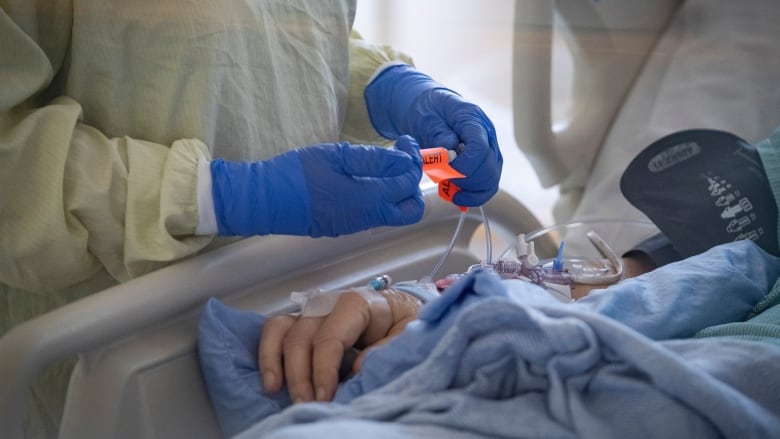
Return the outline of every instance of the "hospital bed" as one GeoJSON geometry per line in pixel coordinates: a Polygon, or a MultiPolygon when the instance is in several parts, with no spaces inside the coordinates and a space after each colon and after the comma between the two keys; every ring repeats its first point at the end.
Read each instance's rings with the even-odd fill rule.
{"type": "MultiPolygon", "coordinates": [[[[426,214],[420,223],[402,228],[384,228],[337,238],[260,237],[243,240],[106,290],[18,326],[0,339],[0,424],[4,438],[20,436],[23,409],[30,384],[45,365],[78,354],[78,362],[71,378],[60,437],[220,437],[220,433],[205,391],[196,356],[196,329],[199,311],[209,297],[218,297],[232,307],[269,313],[284,307],[291,291],[359,285],[380,274],[390,273],[395,280],[418,279],[428,273],[447,246],[458,219],[458,210],[438,199],[432,186],[425,189],[426,214]]],[[[620,119],[644,75],[663,75],[663,69],[648,69],[648,60],[681,2],[677,0],[644,1],[518,0],[515,7],[514,76],[513,90],[517,142],[535,166],[544,185],[560,185],[563,194],[557,210],[557,219],[595,216],[642,217],[622,200],[615,186],[599,184],[616,180],[613,175],[598,172],[607,162],[616,169],[624,167],[639,147],[619,149],[629,134],[621,133],[620,119]],[[563,111],[556,110],[556,62],[559,48],[565,46],[573,68],[569,87],[573,92],[563,111]]],[[[496,253],[518,235],[542,226],[522,203],[501,190],[485,207],[492,231],[502,242],[495,245],[496,253]]],[[[472,209],[441,273],[460,272],[483,257],[474,242],[481,232],[481,217],[472,209]]]]}
{"type": "MultiPolygon", "coordinates": [[[[70,381],[60,438],[126,438],[221,437],[201,378],[196,351],[197,323],[200,309],[209,297],[217,297],[230,306],[267,313],[286,306],[290,292],[363,285],[379,274],[390,274],[395,280],[418,279],[429,273],[449,244],[460,215],[459,209],[438,199],[436,187],[425,188],[426,212],[418,224],[401,228],[381,228],[335,239],[273,236],[246,239],[108,289],[15,327],[0,340],[0,423],[4,437],[21,437],[22,415],[30,384],[44,366],[77,353],[79,359],[70,381]]],[[[539,222],[525,206],[502,191],[484,207],[497,242],[511,242],[516,234],[540,228],[539,222]]],[[[485,248],[473,241],[480,241],[482,218],[477,208],[469,210],[452,251],[440,273],[458,273],[479,261],[485,248]]]]}
{"type": "MultiPolygon", "coordinates": [[[[291,291],[359,285],[380,274],[390,273],[395,280],[418,279],[428,273],[445,250],[458,221],[459,210],[437,198],[435,188],[426,189],[426,215],[418,224],[401,228],[384,228],[333,239],[317,239],[275,236],[246,239],[92,295],[16,327],[0,339],[0,423],[5,438],[21,436],[22,416],[30,384],[45,366],[77,354],[78,361],[71,378],[60,433],[61,438],[221,437],[199,370],[196,348],[197,321],[200,309],[209,297],[217,297],[232,307],[269,313],[284,306],[291,291]]],[[[516,64],[515,98],[519,133],[535,136],[529,126],[550,127],[544,111],[530,112],[520,106],[524,101],[544,104],[550,100],[547,63],[537,61],[516,64]],[[543,120],[528,118],[533,113],[543,120]]],[[[499,242],[511,243],[517,234],[535,230],[542,225],[523,204],[501,191],[485,207],[492,232],[497,237],[496,252],[500,251],[499,242]]],[[[518,37],[528,41],[523,29],[533,32],[534,38],[552,38],[554,4],[570,9],[582,1],[521,1],[517,2],[518,37]]],[[[457,241],[440,273],[457,273],[480,260],[473,242],[482,222],[477,210],[470,210],[457,241]]],[[[516,59],[549,58],[550,44],[526,46],[515,43],[516,59]],[[527,53],[534,48],[540,52],[527,53]]],[[[600,115],[602,126],[615,110],[621,94],[615,91],[611,105],[600,115]]],[[[546,148],[539,136],[519,139],[523,144],[546,148]]]]}

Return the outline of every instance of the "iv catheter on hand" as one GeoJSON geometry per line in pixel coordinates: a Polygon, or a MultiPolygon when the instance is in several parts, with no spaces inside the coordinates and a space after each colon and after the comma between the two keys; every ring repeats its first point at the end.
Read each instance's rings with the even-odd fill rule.
{"type": "MultiPolygon", "coordinates": [[[[376,296],[375,292],[388,288],[394,287],[415,295],[414,291],[427,291],[429,296],[436,290],[436,286],[433,282],[433,278],[439,270],[451,252],[463,224],[468,208],[458,206],[461,211],[459,220],[447,249],[441,257],[430,274],[417,281],[407,281],[393,285],[391,277],[385,274],[372,279],[364,287],[344,288],[333,290],[316,290],[291,293],[290,302],[275,314],[290,314],[306,316],[321,316],[330,312],[341,294],[351,291],[360,294],[369,301],[376,296]]],[[[460,189],[449,181],[454,178],[461,178],[466,177],[448,164],[457,157],[457,151],[438,147],[420,150],[423,160],[423,170],[434,182],[438,184],[439,194],[445,201],[452,202],[452,197],[460,189]]],[[[484,210],[480,207],[488,235],[489,230],[484,210]]],[[[490,236],[488,236],[488,259],[490,259],[491,245],[490,236]]]]}
{"type": "Polygon", "coordinates": [[[338,301],[339,297],[345,293],[355,293],[360,295],[369,303],[376,300],[385,300],[378,293],[392,286],[392,278],[385,274],[372,279],[364,286],[339,288],[333,289],[322,289],[303,291],[295,291],[291,292],[289,302],[285,306],[270,315],[282,315],[284,314],[307,317],[320,317],[329,314],[338,301]]]}

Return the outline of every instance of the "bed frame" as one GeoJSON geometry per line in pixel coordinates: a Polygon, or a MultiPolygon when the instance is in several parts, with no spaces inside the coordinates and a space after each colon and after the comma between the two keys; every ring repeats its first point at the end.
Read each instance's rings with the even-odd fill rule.
{"type": "MultiPolygon", "coordinates": [[[[45,366],[77,354],[78,361],[71,378],[59,437],[63,438],[221,437],[201,376],[196,351],[197,323],[201,307],[209,297],[217,297],[232,307],[269,313],[286,305],[290,291],[362,285],[377,275],[388,273],[396,280],[417,279],[430,272],[449,243],[458,220],[459,209],[438,199],[435,186],[424,189],[426,209],[423,219],[415,225],[395,228],[386,227],[337,238],[318,238],[271,236],[246,239],[198,256],[97,293],[15,327],[0,339],[0,423],[5,437],[21,437],[23,412],[31,383],[45,366]]],[[[485,206],[494,238],[494,256],[519,233],[530,232],[541,225],[523,204],[501,191],[485,206]]],[[[441,274],[461,272],[484,256],[482,245],[476,252],[472,238],[482,238],[481,219],[478,209],[470,209],[450,257],[441,270],[441,274]]]]}
{"type": "MultiPolygon", "coordinates": [[[[46,366],[76,355],[79,359],[72,374],[59,437],[63,438],[221,437],[199,370],[196,341],[199,311],[209,297],[218,297],[229,306],[268,313],[283,308],[291,291],[360,285],[385,272],[397,280],[418,279],[429,272],[446,248],[458,221],[459,210],[437,198],[435,186],[425,188],[426,213],[418,224],[400,228],[382,228],[337,238],[315,238],[272,236],[246,239],[97,293],[14,327],[0,339],[0,432],[3,437],[21,437],[24,409],[32,382],[46,366]]],[[[513,87],[516,140],[534,166],[541,170],[540,178],[546,187],[561,182],[582,163],[571,163],[572,151],[583,148],[597,150],[655,39],[628,40],[631,51],[617,46],[618,39],[594,39],[593,29],[656,35],[681,0],[612,2],[608,13],[585,0],[517,0],[516,4],[513,87]],[[577,65],[573,72],[571,105],[564,130],[552,126],[552,38],[556,20],[565,21],[568,32],[563,36],[577,65]],[[644,17],[642,23],[631,20],[636,16],[644,17]],[[614,77],[625,78],[617,84],[614,77]]],[[[485,207],[494,236],[494,257],[519,234],[533,231],[542,225],[524,205],[502,190],[485,207]]],[[[442,273],[460,272],[481,259],[483,249],[472,242],[481,232],[481,218],[477,209],[471,209],[442,273]]]]}

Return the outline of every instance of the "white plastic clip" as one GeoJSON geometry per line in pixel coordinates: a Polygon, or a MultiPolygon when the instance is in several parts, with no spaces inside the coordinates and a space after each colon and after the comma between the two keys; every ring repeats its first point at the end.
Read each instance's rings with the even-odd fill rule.
{"type": "Polygon", "coordinates": [[[527,243],[526,243],[524,234],[518,234],[516,240],[516,253],[518,258],[527,255],[528,253],[527,243]]]}

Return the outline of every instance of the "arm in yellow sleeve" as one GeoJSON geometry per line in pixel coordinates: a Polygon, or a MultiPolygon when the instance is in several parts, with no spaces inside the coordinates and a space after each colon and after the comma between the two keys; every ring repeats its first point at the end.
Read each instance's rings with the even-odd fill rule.
{"type": "Polygon", "coordinates": [[[347,113],[342,133],[343,140],[353,143],[359,143],[389,145],[389,141],[375,131],[370,121],[364,97],[364,90],[378,71],[389,65],[401,63],[413,65],[412,59],[407,55],[388,46],[371,44],[362,39],[358,31],[353,31],[350,41],[350,71],[347,113]]]}
{"type": "Polygon", "coordinates": [[[56,93],[56,74],[67,50],[69,29],[69,7],[62,2],[43,12],[36,9],[35,2],[3,1],[0,11],[0,97],[0,283],[31,291],[55,291],[88,278],[104,266],[115,279],[125,280],[152,270],[163,264],[194,253],[206,245],[212,237],[193,235],[198,224],[197,185],[197,164],[200,157],[209,158],[208,150],[201,141],[179,140],[168,146],[127,138],[108,138],[95,129],[80,122],[81,106],[71,98],[61,97],[51,100],[45,96],[56,93]]]}

